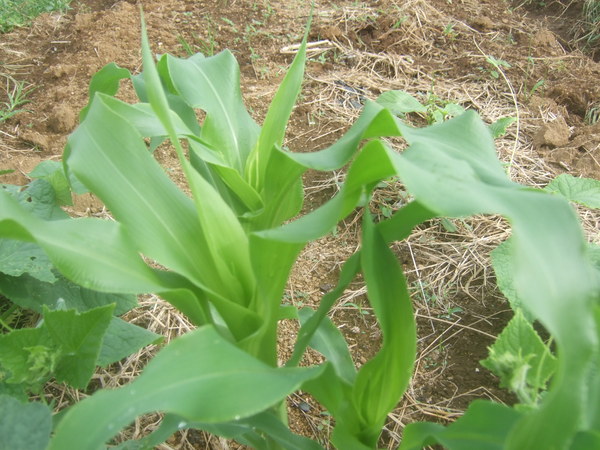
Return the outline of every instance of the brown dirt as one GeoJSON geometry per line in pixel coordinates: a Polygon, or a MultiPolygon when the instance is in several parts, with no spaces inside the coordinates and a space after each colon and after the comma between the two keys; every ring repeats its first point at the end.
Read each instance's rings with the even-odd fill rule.
{"type": "MultiPolygon", "coordinates": [[[[373,98],[386,89],[403,89],[425,100],[428,94],[477,110],[486,121],[518,115],[519,120],[497,144],[501,160],[512,163],[511,174],[515,180],[533,186],[544,186],[553,177],[563,172],[600,179],[600,125],[585,123],[586,113],[600,100],[600,66],[591,55],[571,44],[581,2],[554,2],[547,8],[486,0],[371,0],[362,2],[317,0],[310,41],[327,40],[311,53],[303,92],[290,124],[287,145],[295,151],[309,151],[332,143],[358,115],[361,96],[373,98]],[[490,55],[510,63],[495,78],[485,56],[490,55]]],[[[1,176],[4,183],[25,184],[28,172],[43,159],[59,159],[68,134],[77,126],[79,112],[86,103],[90,76],[111,61],[134,72],[140,70],[139,5],[143,5],[154,52],[185,56],[184,41],[196,51],[231,49],[240,62],[245,100],[259,124],[292,56],[285,48],[299,41],[309,14],[305,2],[276,0],[119,0],[74,0],[70,12],[41,15],[32,26],[0,36],[0,71],[32,86],[26,111],[0,124],[0,169],[15,169],[14,173],[1,176]]],[[[395,448],[406,423],[424,419],[446,422],[458,417],[471,399],[485,397],[510,403],[515,399],[497,387],[497,379],[477,363],[486,356],[486,349],[510,318],[509,307],[494,288],[488,252],[508,235],[506,224],[499,218],[475,218],[455,223],[459,231],[448,233],[439,222],[428,223],[406,242],[395,246],[412,288],[419,325],[419,356],[416,374],[407,395],[390,418],[380,445],[395,448]]],[[[340,225],[336,234],[309,245],[295,267],[285,299],[293,303],[314,306],[334,283],[341,263],[358,247],[357,216],[340,225]]],[[[331,316],[349,340],[357,366],[362,364],[378,350],[379,333],[359,281],[346,292],[331,316]]],[[[300,393],[290,399],[291,424],[295,431],[325,441],[332,424],[310,398],[300,393]]],[[[316,206],[333,193],[343,173],[307,176],[307,210],[316,206]]],[[[173,327],[160,328],[158,317],[177,315],[156,298],[145,301],[138,316],[131,318],[170,335],[173,327]]],[[[227,448],[224,441],[191,432],[171,438],[171,448],[227,448]]],[[[137,369],[123,364],[95,377],[102,386],[122,384],[104,378],[126,377],[137,369]]],[[[72,213],[80,215],[99,213],[103,206],[90,195],[79,198],[72,213]]],[[[285,360],[298,325],[286,321],[281,328],[281,359],[285,360]]],[[[129,437],[139,437],[157,425],[154,417],[128,432],[129,437]]],[[[591,238],[597,239],[596,217],[584,224],[591,238]]],[[[158,153],[162,164],[175,165],[167,151],[158,153]]],[[[374,211],[393,200],[383,194],[374,211]]],[[[320,355],[308,354],[307,363],[318,362],[320,355]]],[[[133,100],[130,89],[124,87],[123,98],[133,100]]]]}

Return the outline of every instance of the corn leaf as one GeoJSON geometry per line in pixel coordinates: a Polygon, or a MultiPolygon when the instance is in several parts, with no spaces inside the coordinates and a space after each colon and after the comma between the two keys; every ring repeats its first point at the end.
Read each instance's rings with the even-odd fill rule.
{"type": "Polygon", "coordinates": [[[560,355],[557,372],[551,388],[540,408],[523,417],[515,427],[508,441],[507,448],[516,448],[564,446],[581,424],[585,403],[578,400],[585,398],[584,392],[592,355],[598,347],[594,321],[588,311],[592,294],[598,292],[597,278],[587,255],[586,246],[575,215],[567,203],[558,198],[525,188],[509,181],[495,155],[492,138],[484,124],[472,112],[468,111],[458,117],[440,125],[422,129],[405,129],[403,134],[412,146],[402,154],[394,156],[398,174],[420,203],[438,214],[452,217],[484,213],[500,213],[509,218],[513,226],[513,251],[511,269],[514,285],[525,308],[541,321],[556,339],[560,355]]]}
{"type": "Polygon", "coordinates": [[[319,151],[307,153],[297,153],[287,152],[288,156],[304,167],[324,171],[337,170],[346,165],[356,153],[362,140],[384,136],[400,136],[403,125],[387,109],[375,102],[367,101],[358,119],[346,133],[337,141],[329,147],[319,151]]]}
{"type": "Polygon", "coordinates": [[[258,191],[262,191],[267,170],[273,150],[282,146],[285,132],[293,107],[300,92],[304,73],[304,67],[306,56],[306,45],[310,24],[310,20],[301,44],[295,57],[270,105],[257,142],[246,167],[246,177],[258,191]]]}
{"type": "Polygon", "coordinates": [[[258,137],[259,128],[249,115],[243,103],[239,86],[239,68],[235,59],[229,51],[224,51],[216,55],[207,58],[201,55],[196,55],[187,59],[182,59],[170,56],[167,59],[169,77],[175,89],[183,98],[189,106],[205,110],[207,115],[204,121],[200,137],[212,147],[220,152],[229,166],[241,172],[245,166],[246,160],[258,137]]]}
{"type": "Polygon", "coordinates": [[[144,23],[142,19],[142,54],[144,66],[144,77],[150,104],[165,128],[177,153],[194,200],[198,223],[198,235],[206,244],[204,258],[210,261],[214,266],[213,270],[222,287],[214,292],[226,291],[224,297],[236,303],[247,305],[253,297],[255,288],[253,274],[250,264],[249,245],[247,237],[241,225],[233,212],[211,184],[196,171],[185,157],[183,149],[180,144],[169,108],[166,96],[151,54],[144,23]]]}
{"type": "Polygon", "coordinates": [[[130,238],[144,255],[184,275],[200,285],[206,284],[216,290],[228,287],[218,287],[219,278],[204,236],[200,231],[194,203],[179,190],[149,153],[135,129],[119,115],[112,111],[101,96],[96,96],[85,120],[70,138],[70,152],[67,156],[67,163],[77,178],[98,195],[109,208],[114,216],[125,228],[130,238]]]}
{"type": "MultiPolygon", "coordinates": [[[[356,376],[356,370],[346,342],[341,332],[331,321],[327,316],[321,322],[314,334],[310,342],[310,346],[325,356],[335,369],[340,378],[350,384],[352,384],[356,376]]],[[[301,325],[305,325],[315,312],[310,308],[304,308],[299,311],[299,316],[301,325]]]]}
{"type": "MultiPolygon", "coordinates": [[[[330,292],[323,296],[317,310],[308,318],[308,313],[302,313],[307,316],[302,319],[302,325],[292,355],[285,366],[294,366],[299,364],[306,348],[311,342],[315,334],[319,329],[323,320],[325,320],[326,316],[333,305],[357,274],[360,268],[360,254],[356,253],[349,258],[344,264],[341,271],[337,285],[330,292]]],[[[340,377],[350,384],[352,383],[355,377],[355,371],[353,365],[352,370],[348,370],[344,361],[345,357],[341,356],[340,361],[341,364],[333,366],[340,377]]]]}
{"type": "Polygon", "coordinates": [[[426,445],[433,445],[436,441],[446,448],[454,450],[468,450],[472,449],[491,450],[501,450],[505,449],[507,434],[519,419],[520,415],[517,411],[506,406],[482,400],[476,400],[470,404],[466,414],[446,428],[436,424],[430,424],[416,423],[407,425],[401,445],[399,450],[417,450],[426,445]]]}
{"type": "Polygon", "coordinates": [[[366,145],[348,170],[347,179],[339,193],[333,198],[317,209],[303,216],[295,221],[278,228],[257,233],[259,235],[266,238],[286,242],[307,242],[312,239],[316,239],[328,233],[338,222],[349,214],[358,204],[367,187],[395,173],[394,168],[388,156],[388,150],[381,141],[372,141],[366,145]]]}
{"type": "Polygon", "coordinates": [[[42,221],[21,208],[12,198],[0,190],[0,235],[24,241],[35,242],[43,248],[55,266],[67,277],[84,287],[103,292],[119,292],[127,294],[136,294],[146,292],[161,291],[161,284],[155,274],[143,261],[124,233],[122,227],[115,223],[91,218],[48,221],[42,221]]]}
{"type": "Polygon", "coordinates": [[[175,340],[154,358],[135,381],[119,389],[101,391],[79,403],[68,411],[56,428],[49,450],[70,448],[89,449],[98,449],[110,438],[139,415],[153,411],[160,411],[175,414],[190,422],[220,423],[247,418],[275,404],[299,387],[302,382],[319,375],[321,368],[272,368],[243,352],[224,339],[211,326],[205,326],[175,340]],[[182,357],[182,355],[194,355],[194,357],[182,357]]]}
{"type": "Polygon", "coordinates": [[[584,431],[586,432],[581,432],[576,435],[570,447],[571,450],[580,450],[593,449],[600,448],[600,431],[584,431]]]}
{"type": "MultiPolygon", "coordinates": [[[[126,69],[120,67],[114,63],[109,63],[97,72],[92,78],[90,82],[89,93],[90,103],[94,96],[98,92],[110,95],[114,95],[118,91],[121,80],[131,76],[130,72],[126,69]]],[[[89,103],[80,113],[79,117],[80,121],[84,120],[90,105],[89,103]]]]}
{"type": "MultiPolygon", "coordinates": [[[[588,425],[588,429],[593,430],[597,433],[600,433],[600,351],[596,351],[594,357],[593,368],[590,370],[587,385],[589,389],[587,393],[589,400],[587,404],[587,410],[583,413],[588,425]]],[[[593,311],[594,317],[596,324],[596,331],[598,335],[598,339],[600,342],[600,306],[596,305],[593,311]]]]}
{"type": "Polygon", "coordinates": [[[361,264],[367,287],[367,295],[379,322],[382,334],[382,346],[376,356],[361,367],[354,386],[352,399],[361,420],[361,429],[358,435],[363,443],[374,446],[386,417],[400,399],[411,378],[416,352],[416,327],[411,302],[406,283],[398,261],[372,223],[370,216],[366,215],[363,221],[363,230],[361,264]]]}
{"type": "Polygon", "coordinates": [[[301,176],[305,172],[306,168],[296,162],[291,158],[289,153],[278,150],[272,153],[267,165],[262,196],[263,208],[257,212],[254,216],[249,218],[250,226],[253,231],[263,230],[275,227],[297,215],[300,211],[303,203],[304,195],[301,176]]]}

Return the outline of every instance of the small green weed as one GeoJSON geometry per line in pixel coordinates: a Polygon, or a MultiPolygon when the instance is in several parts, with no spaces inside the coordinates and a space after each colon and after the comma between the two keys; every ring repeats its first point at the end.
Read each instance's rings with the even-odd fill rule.
{"type": "Polygon", "coordinates": [[[427,109],[425,116],[428,124],[434,124],[443,122],[453,117],[456,117],[465,112],[465,109],[457,103],[450,101],[444,100],[434,93],[430,92],[425,103],[426,111],[427,109]]]}
{"type": "Polygon", "coordinates": [[[405,23],[409,18],[408,16],[404,16],[394,22],[392,26],[393,29],[397,29],[401,27],[403,23],[405,23]]]}
{"type": "Polygon", "coordinates": [[[0,33],[11,31],[13,28],[27,25],[40,14],[53,11],[63,11],[68,9],[71,0],[0,0],[0,33]]]}
{"type": "Polygon", "coordinates": [[[444,27],[443,31],[443,35],[448,38],[452,41],[458,36],[458,33],[454,28],[456,24],[452,22],[450,22],[444,27]]]}
{"type": "Polygon", "coordinates": [[[501,72],[503,68],[512,68],[511,64],[506,61],[502,59],[498,59],[491,55],[486,56],[486,62],[490,65],[485,67],[480,67],[480,71],[481,70],[488,73],[492,78],[497,79],[500,77],[501,72]]]}
{"type": "Polygon", "coordinates": [[[597,123],[600,119],[600,103],[597,103],[597,104],[590,106],[587,111],[584,119],[587,124],[592,125],[597,123]]]}
{"type": "Polygon", "coordinates": [[[202,53],[205,56],[213,56],[215,53],[219,45],[215,38],[214,30],[214,24],[209,20],[206,26],[206,39],[196,34],[192,36],[193,40],[191,41],[180,35],[176,36],[178,41],[187,55],[187,56],[191,56],[198,52],[202,53]]]}
{"type": "Polygon", "coordinates": [[[525,97],[529,98],[535,94],[539,90],[543,90],[545,86],[546,81],[542,78],[537,79],[531,88],[528,88],[529,84],[533,81],[533,77],[535,69],[536,63],[535,59],[531,56],[528,56],[527,61],[526,77],[522,87],[525,89],[525,97]]]}
{"type": "Polygon", "coordinates": [[[581,25],[582,30],[581,35],[578,40],[583,45],[585,49],[592,50],[595,48],[597,52],[597,46],[600,42],[600,0],[586,0],[583,7],[581,25]]]}
{"type": "Polygon", "coordinates": [[[21,107],[30,101],[26,98],[33,90],[32,86],[28,85],[23,81],[17,81],[12,76],[5,74],[1,74],[0,76],[4,77],[6,81],[4,89],[6,101],[0,102],[0,123],[26,110],[19,107],[21,107]]]}

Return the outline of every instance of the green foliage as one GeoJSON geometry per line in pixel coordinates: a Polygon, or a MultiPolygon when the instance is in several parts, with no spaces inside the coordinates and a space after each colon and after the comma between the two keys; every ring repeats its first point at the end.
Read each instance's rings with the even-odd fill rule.
{"type": "MultiPolygon", "coordinates": [[[[389,244],[407,238],[416,225],[436,217],[458,218],[478,214],[501,214],[511,222],[513,235],[505,254],[507,277],[524,310],[550,333],[557,347],[555,369],[538,362],[541,349],[524,319],[517,319],[496,345],[489,363],[499,367],[512,387],[515,369],[525,374],[525,389],[541,389],[554,370],[547,394],[519,410],[485,401],[474,402],[462,418],[447,428],[434,424],[413,424],[406,427],[405,449],[438,443],[450,448],[568,448],[573,442],[593,442],[600,429],[599,348],[598,276],[571,205],[563,198],[509,181],[495,151],[492,132],[473,111],[446,111],[433,127],[411,128],[395,115],[426,107],[399,92],[385,95],[377,102],[366,101],[360,117],[336,143],[317,152],[295,153],[283,148],[285,128],[302,83],[306,38],[272,102],[261,128],[249,115],[241,99],[238,64],[228,51],[209,57],[197,54],[183,60],[166,54],[155,62],[144,29],[142,43],[144,71],[137,77],[111,64],[92,79],[91,98],[77,130],[70,136],[64,156],[67,179],[76,179],[103,201],[116,220],[40,220],[5,191],[0,191],[0,233],[10,238],[39,244],[63,276],[89,289],[123,294],[156,292],[186,314],[198,328],[166,346],[135,381],[118,389],[98,392],[68,410],[57,425],[49,448],[99,448],[139,415],[159,410],[168,413],[162,426],[145,440],[155,445],[179,428],[198,428],[256,448],[319,448],[287,430],[284,397],[298,389],[311,393],[335,419],[331,443],[338,448],[360,449],[375,448],[387,415],[402,396],[410,380],[416,353],[416,326],[405,278],[389,244]],[[377,224],[364,212],[361,248],[343,264],[337,286],[323,297],[316,312],[280,305],[293,262],[307,242],[322,237],[358,207],[364,207],[374,188],[391,177],[398,177],[413,199],[377,224]],[[326,317],[336,300],[359,273],[366,282],[368,300],[382,332],[381,348],[374,358],[356,369],[342,335],[326,317]],[[303,204],[302,175],[306,170],[335,170],[348,166],[346,179],[336,195],[316,210],[295,219],[303,204]],[[173,183],[154,158],[151,150],[168,137],[187,178],[190,196],[173,183]],[[280,368],[277,359],[277,325],[281,317],[299,317],[301,326],[292,357],[280,368]],[[133,106],[113,97],[120,78],[130,78],[141,101],[133,106]],[[318,367],[298,368],[308,345],[325,355],[326,361],[318,367]],[[392,150],[381,137],[401,137],[410,145],[401,153],[392,150]],[[528,339],[527,347],[514,355],[516,339],[528,339]],[[196,109],[204,110],[203,123],[197,123],[196,109]]],[[[32,339],[35,357],[52,361],[32,339]]]]}
{"type": "Polygon", "coordinates": [[[102,343],[102,338],[110,322],[114,305],[108,305],[78,314],[75,310],[59,311],[51,311],[45,308],[41,325],[35,328],[22,329],[0,336],[0,366],[4,374],[2,382],[25,385],[27,389],[35,391],[53,375],[60,382],[64,381],[74,387],[82,389],[86,387],[94,371],[102,343]]]}
{"type": "Polygon", "coordinates": [[[321,372],[321,368],[299,368],[277,369],[259,361],[237,348],[225,339],[211,326],[206,326],[179,338],[157,355],[148,365],[141,376],[124,388],[101,392],[93,397],[93,401],[83,402],[63,418],[58,427],[50,449],[81,448],[95,448],[100,442],[104,442],[139,415],[148,412],[158,410],[177,415],[187,421],[213,423],[234,421],[254,415],[277,403],[281,398],[299,388],[304,380],[313,378],[321,372]],[[100,421],[88,422],[90,415],[97,417],[100,421]],[[185,358],[181,356],[194,354],[195,358],[185,358]]]}
{"type": "Polygon", "coordinates": [[[492,135],[495,139],[505,135],[509,126],[517,121],[516,117],[512,117],[504,117],[497,120],[491,124],[489,126],[492,135]]]}
{"type": "MultiPolygon", "coordinates": [[[[429,94],[426,102],[424,105],[407,92],[396,90],[383,92],[377,99],[376,102],[384,107],[394,114],[402,118],[411,113],[415,113],[424,118],[428,124],[436,124],[441,123],[451,118],[456,117],[464,113],[465,109],[460,105],[452,102],[444,101],[434,94],[429,94]]],[[[513,117],[503,117],[488,126],[494,138],[498,138],[504,135],[510,125],[517,120],[513,117]]]]}
{"type": "Polygon", "coordinates": [[[546,390],[547,383],[555,371],[556,365],[556,360],[547,346],[542,341],[530,322],[526,319],[518,308],[514,317],[489,349],[489,357],[480,363],[493,372],[500,378],[501,386],[509,389],[516,394],[520,402],[528,406],[536,406],[540,399],[540,393],[546,390]]]}
{"type": "Polygon", "coordinates": [[[385,107],[391,112],[396,115],[400,115],[401,116],[408,113],[417,112],[426,113],[428,109],[411,95],[403,91],[393,90],[395,91],[388,91],[381,94],[376,101],[380,104],[385,107]]]}
{"type": "Polygon", "coordinates": [[[455,422],[446,428],[438,424],[430,423],[417,423],[409,425],[406,429],[400,450],[407,450],[420,449],[426,445],[441,444],[444,448],[455,449],[500,450],[507,448],[507,431],[514,427],[522,416],[519,412],[506,406],[480,400],[475,400],[464,415],[455,422]]]}
{"type": "Polygon", "coordinates": [[[394,114],[403,117],[409,113],[417,113],[426,119],[428,124],[433,124],[440,123],[450,118],[458,116],[466,111],[464,108],[456,103],[443,101],[439,97],[434,94],[429,95],[425,104],[421,103],[411,95],[403,91],[397,91],[395,90],[382,93],[376,102],[389,109],[394,114]]]}
{"type": "Polygon", "coordinates": [[[496,277],[496,282],[498,287],[502,293],[508,300],[510,305],[513,310],[521,310],[524,315],[529,319],[533,318],[532,314],[526,310],[526,302],[519,298],[519,294],[514,284],[511,262],[513,259],[512,239],[508,239],[493,250],[491,254],[492,263],[496,277]]]}
{"type": "Polygon", "coordinates": [[[24,82],[15,80],[12,76],[5,74],[0,74],[6,80],[4,88],[4,94],[3,98],[5,101],[0,102],[0,123],[24,111],[26,111],[20,107],[30,102],[26,97],[34,90],[24,82]]]}
{"type": "Polygon", "coordinates": [[[68,8],[71,0],[0,0],[0,34],[9,31],[15,27],[27,25],[39,15],[45,12],[58,11],[62,11],[68,8]]]}
{"type": "Polygon", "coordinates": [[[586,49],[594,51],[600,41],[600,1],[596,0],[585,0],[583,6],[581,22],[582,30],[580,33],[581,37],[578,38],[578,42],[582,43],[586,49]]]}
{"type": "MultiPolygon", "coordinates": [[[[158,335],[126,322],[112,314],[121,315],[138,305],[134,295],[102,293],[77,285],[57,272],[52,261],[38,244],[11,239],[14,235],[4,227],[0,244],[0,294],[14,304],[8,310],[8,314],[13,314],[20,308],[42,316],[34,328],[13,329],[3,320],[4,327],[8,332],[0,336],[0,392],[23,401],[28,392],[38,392],[50,377],[80,389],[86,387],[97,365],[107,365],[125,357],[143,347],[160,339],[158,335]]],[[[58,205],[70,203],[71,193],[62,165],[47,161],[36,167],[30,176],[39,178],[24,186],[2,185],[0,191],[33,220],[61,223],[73,221],[58,205]]]]}
{"type": "Polygon", "coordinates": [[[555,178],[544,190],[560,195],[570,201],[591,208],[600,209],[600,181],[588,178],[578,178],[568,174],[562,174],[555,178]]]}
{"type": "Polygon", "coordinates": [[[52,424],[51,410],[45,405],[37,402],[33,403],[22,403],[18,400],[10,396],[0,394],[0,416],[2,419],[0,422],[0,450],[22,450],[45,449],[49,443],[52,424]]]}
{"type": "Polygon", "coordinates": [[[479,69],[486,72],[494,79],[498,79],[502,73],[503,69],[512,67],[510,63],[502,59],[496,58],[492,55],[488,55],[485,60],[488,65],[479,69]]]}

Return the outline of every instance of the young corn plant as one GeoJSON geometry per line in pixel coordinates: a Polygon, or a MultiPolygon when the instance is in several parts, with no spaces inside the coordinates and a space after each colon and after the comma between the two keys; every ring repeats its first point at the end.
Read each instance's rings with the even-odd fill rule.
{"type": "Polygon", "coordinates": [[[66,170],[107,205],[115,221],[92,218],[46,222],[32,216],[0,190],[0,234],[39,244],[62,274],[87,288],[125,294],[155,292],[187,315],[198,328],[164,347],[135,381],[118,389],[101,390],[65,411],[42,449],[99,449],[139,415],[159,411],[166,415],[159,429],[135,445],[152,449],[178,429],[191,428],[205,430],[255,448],[321,448],[320,444],[292,433],[287,426],[285,397],[298,389],[310,393],[335,418],[331,444],[340,449],[375,449],[385,420],[408,386],[416,355],[416,328],[406,281],[389,243],[406,238],[415,226],[434,217],[463,217],[475,214],[503,214],[513,226],[507,269],[524,309],[553,335],[557,348],[555,374],[546,395],[531,408],[521,410],[483,400],[474,402],[463,418],[447,428],[437,424],[421,423],[407,426],[401,448],[410,449],[438,443],[450,448],[575,448],[600,443],[599,278],[573,210],[564,199],[511,182],[496,155],[491,132],[472,110],[445,122],[421,129],[411,128],[394,115],[388,101],[366,101],[362,114],[343,137],[328,148],[311,153],[294,153],[283,148],[284,132],[303,79],[306,37],[271,104],[261,127],[250,117],[241,99],[238,64],[228,50],[207,58],[199,53],[184,60],[166,54],[154,61],[144,27],[142,37],[144,72],[135,76],[111,63],[92,79],[89,104],[81,113],[81,124],[70,137],[63,157],[66,170]],[[377,224],[364,212],[361,249],[345,262],[336,287],[323,297],[317,310],[282,305],[283,292],[293,263],[306,243],[323,236],[357,207],[363,207],[376,185],[391,177],[399,177],[414,199],[377,224]],[[326,315],[345,288],[361,272],[382,334],[381,348],[374,358],[356,369],[344,338],[326,315]],[[303,202],[302,175],[307,169],[334,171],[348,164],[347,177],[339,192],[321,207],[297,219],[303,202]],[[190,196],[173,183],[153,157],[152,150],[168,138],[186,175],[190,196]],[[277,325],[281,318],[296,318],[302,323],[291,359],[277,366],[277,325]],[[131,78],[141,102],[131,105],[114,98],[120,79],[131,78]],[[327,360],[319,366],[298,366],[308,346],[322,353],[327,360]],[[392,150],[380,137],[402,136],[410,145],[402,154],[392,150]],[[203,123],[197,123],[197,109],[205,111],[203,123]]]}

